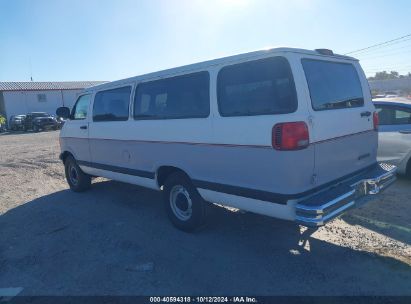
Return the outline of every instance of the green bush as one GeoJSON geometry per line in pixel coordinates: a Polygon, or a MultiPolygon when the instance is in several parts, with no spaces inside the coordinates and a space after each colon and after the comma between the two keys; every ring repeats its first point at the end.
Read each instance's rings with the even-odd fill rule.
{"type": "Polygon", "coordinates": [[[4,116],[0,115],[0,125],[5,125],[6,124],[6,120],[4,116]]]}

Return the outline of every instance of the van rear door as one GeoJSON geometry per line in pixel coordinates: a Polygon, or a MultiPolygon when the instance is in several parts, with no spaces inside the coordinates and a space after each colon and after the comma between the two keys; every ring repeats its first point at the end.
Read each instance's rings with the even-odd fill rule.
{"type": "Polygon", "coordinates": [[[357,61],[340,59],[336,57],[314,56],[310,58],[302,58],[301,60],[307,84],[309,104],[313,132],[311,142],[314,146],[315,156],[315,179],[318,186],[358,172],[376,162],[377,142],[377,133],[374,129],[373,117],[375,110],[372,104],[367,81],[357,61]]]}

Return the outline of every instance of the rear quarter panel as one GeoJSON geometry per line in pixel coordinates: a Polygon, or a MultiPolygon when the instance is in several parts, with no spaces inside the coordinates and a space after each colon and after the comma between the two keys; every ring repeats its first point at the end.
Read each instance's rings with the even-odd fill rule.
{"type": "Polygon", "coordinates": [[[328,183],[360,170],[376,162],[378,142],[378,134],[373,128],[373,118],[372,113],[376,110],[371,100],[371,95],[366,77],[361,67],[357,61],[336,57],[322,57],[306,55],[299,55],[299,62],[300,73],[304,78],[301,84],[308,110],[312,119],[311,132],[312,138],[311,143],[314,148],[315,160],[315,167],[314,172],[317,186],[328,183]],[[317,111],[313,109],[308,82],[301,61],[303,59],[309,59],[339,63],[344,64],[352,64],[357,72],[364,100],[364,105],[360,107],[317,111]],[[365,117],[361,116],[361,112],[370,112],[371,116],[365,117]]]}

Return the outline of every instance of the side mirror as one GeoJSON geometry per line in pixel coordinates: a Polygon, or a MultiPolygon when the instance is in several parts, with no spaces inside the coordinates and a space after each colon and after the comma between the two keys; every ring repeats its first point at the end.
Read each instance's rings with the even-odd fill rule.
{"type": "Polygon", "coordinates": [[[67,107],[58,107],[56,111],[56,115],[65,119],[68,119],[70,116],[70,109],[67,107]]]}

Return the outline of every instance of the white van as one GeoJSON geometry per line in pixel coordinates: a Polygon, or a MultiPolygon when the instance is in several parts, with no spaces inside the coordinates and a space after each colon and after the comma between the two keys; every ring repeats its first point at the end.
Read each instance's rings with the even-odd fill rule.
{"type": "Polygon", "coordinates": [[[395,180],[395,166],[376,163],[378,117],[373,106],[367,80],[357,60],[322,49],[314,51],[285,48],[277,48],[214,60],[104,84],[84,90],[71,111],[67,108],[58,108],[57,115],[69,118],[60,134],[61,155],[70,189],[82,192],[90,187],[92,177],[99,176],[163,191],[168,214],[175,227],[191,232],[205,221],[207,202],[229,206],[256,213],[293,221],[308,226],[319,226],[388,186],[395,180]]]}

